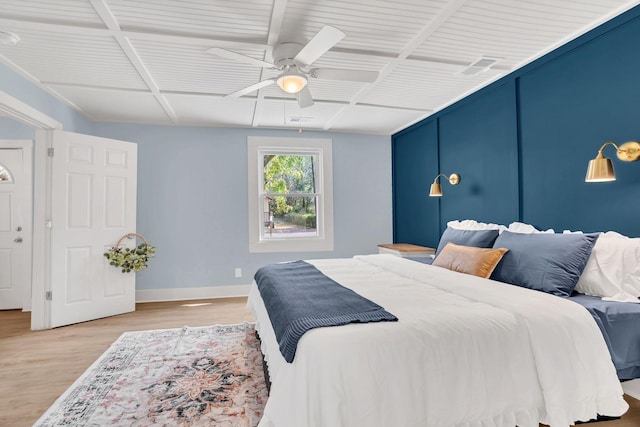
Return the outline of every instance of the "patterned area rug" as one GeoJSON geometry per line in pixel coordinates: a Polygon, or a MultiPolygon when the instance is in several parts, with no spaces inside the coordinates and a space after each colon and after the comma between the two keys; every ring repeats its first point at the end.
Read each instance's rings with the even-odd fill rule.
{"type": "Polygon", "coordinates": [[[54,404],[37,422],[34,426],[196,426],[241,427],[257,426],[267,398],[267,390],[263,373],[259,341],[251,324],[209,326],[208,327],[156,330],[124,333],[54,404]]]}

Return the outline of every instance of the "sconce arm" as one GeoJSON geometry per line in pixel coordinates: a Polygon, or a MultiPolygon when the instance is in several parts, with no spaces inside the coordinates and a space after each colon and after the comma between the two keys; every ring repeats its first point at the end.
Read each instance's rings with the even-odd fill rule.
{"type": "Polygon", "coordinates": [[[438,182],[437,181],[439,177],[445,177],[451,185],[458,185],[460,182],[460,178],[459,174],[455,173],[454,173],[449,176],[445,174],[440,174],[435,177],[433,184],[437,184],[438,182]]]}
{"type": "Polygon", "coordinates": [[[611,145],[615,147],[616,151],[618,151],[621,149],[612,141],[607,141],[602,145],[598,151],[598,156],[596,157],[603,157],[603,150],[607,147],[605,146],[611,145]]]}
{"type": "Polygon", "coordinates": [[[620,160],[630,162],[640,160],[640,143],[633,141],[626,142],[619,146],[611,141],[606,141],[599,150],[596,158],[604,158],[602,153],[607,145],[611,145],[615,147],[617,156],[620,160]]]}
{"type": "Polygon", "coordinates": [[[433,182],[435,185],[438,181],[439,176],[440,177],[445,177],[448,181],[449,177],[447,175],[443,174],[438,174],[435,178],[433,182]]]}

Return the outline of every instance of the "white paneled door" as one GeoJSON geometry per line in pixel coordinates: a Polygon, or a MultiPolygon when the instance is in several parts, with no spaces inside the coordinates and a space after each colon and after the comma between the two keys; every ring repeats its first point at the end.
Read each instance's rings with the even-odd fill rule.
{"type": "Polygon", "coordinates": [[[26,158],[24,148],[0,148],[0,309],[23,309],[24,293],[29,287],[29,263],[28,252],[30,245],[27,231],[30,226],[28,207],[28,199],[30,191],[25,174],[25,161],[32,161],[26,158]]]}
{"type": "MultiPolygon", "coordinates": [[[[137,145],[132,143],[60,131],[53,131],[52,143],[51,202],[51,285],[50,326],[54,327],[135,311],[135,273],[124,273],[109,264],[103,253],[117,242],[122,235],[136,230],[137,145]]],[[[134,245],[133,241],[126,240],[128,245],[134,245]]]]}

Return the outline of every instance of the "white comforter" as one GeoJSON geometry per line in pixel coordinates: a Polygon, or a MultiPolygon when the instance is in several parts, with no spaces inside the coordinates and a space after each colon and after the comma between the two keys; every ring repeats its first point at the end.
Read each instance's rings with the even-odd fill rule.
{"type": "Polygon", "coordinates": [[[582,306],[554,296],[418,263],[389,255],[368,255],[353,258],[309,261],[328,276],[380,305],[399,318],[399,322],[384,322],[315,329],[305,334],[300,340],[294,362],[288,365],[282,357],[262,301],[254,283],[248,303],[254,311],[272,381],[271,392],[260,427],[448,427],[538,427],[538,421],[556,427],[567,427],[575,420],[589,420],[599,413],[618,417],[628,408],[602,335],[590,315],[582,306]]]}

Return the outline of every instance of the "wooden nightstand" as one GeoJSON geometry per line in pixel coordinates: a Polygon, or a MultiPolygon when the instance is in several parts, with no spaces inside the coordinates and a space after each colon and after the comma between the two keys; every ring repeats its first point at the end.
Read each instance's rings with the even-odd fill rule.
{"type": "Polygon", "coordinates": [[[428,247],[420,246],[412,244],[400,243],[395,244],[378,244],[379,253],[382,254],[386,253],[391,254],[402,257],[425,257],[430,256],[435,254],[436,249],[428,247]]]}

